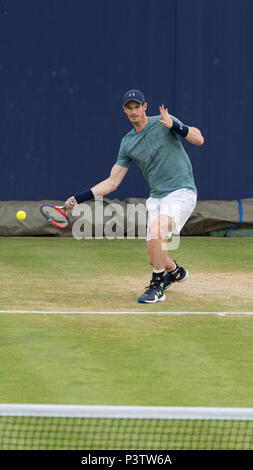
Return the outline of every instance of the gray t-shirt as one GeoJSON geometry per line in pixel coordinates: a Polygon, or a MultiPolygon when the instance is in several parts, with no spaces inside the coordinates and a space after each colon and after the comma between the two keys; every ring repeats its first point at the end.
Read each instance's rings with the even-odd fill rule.
{"type": "MultiPolygon", "coordinates": [[[[179,135],[159,122],[160,116],[148,117],[148,122],[144,129],[138,132],[133,129],[123,137],[120,147],[119,154],[116,163],[121,166],[128,168],[132,160],[136,162],[143,172],[144,177],[149,185],[151,190],[150,195],[155,198],[161,198],[178,189],[185,188],[192,190],[197,193],[193,175],[192,166],[189,158],[181,142],[179,135]]],[[[178,119],[171,115],[171,117],[180,123],[178,119]]]]}

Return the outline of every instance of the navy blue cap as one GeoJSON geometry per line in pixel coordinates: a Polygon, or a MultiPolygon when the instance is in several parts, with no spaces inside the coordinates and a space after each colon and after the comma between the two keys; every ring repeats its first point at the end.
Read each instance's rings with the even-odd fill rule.
{"type": "Polygon", "coordinates": [[[144,104],[145,102],[145,98],[142,92],[138,90],[134,89],[133,89],[126,92],[123,97],[123,106],[125,106],[127,102],[131,101],[135,101],[141,104],[144,104]]]}

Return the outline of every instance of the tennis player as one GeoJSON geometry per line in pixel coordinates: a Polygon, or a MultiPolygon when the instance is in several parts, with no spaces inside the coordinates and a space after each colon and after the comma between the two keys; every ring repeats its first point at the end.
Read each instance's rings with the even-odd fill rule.
{"type": "Polygon", "coordinates": [[[203,145],[204,139],[199,129],[185,125],[177,118],[169,114],[167,109],[163,105],[159,107],[160,115],[151,117],[146,115],[147,103],[141,91],[133,89],[126,92],[123,97],[123,109],[132,125],[133,129],[125,135],[121,143],[117,160],[110,173],[109,177],[91,188],[81,192],[67,199],[65,203],[68,209],[74,208],[70,205],[72,201],[76,204],[101,196],[105,196],[117,189],[127,172],[131,161],[135,161],[141,169],[146,180],[150,187],[150,195],[146,203],[148,213],[147,234],[147,250],[148,262],[153,268],[152,278],[144,293],[138,299],[139,303],[154,303],[165,300],[164,292],[172,283],[186,281],[189,275],[187,269],[180,266],[168,256],[167,242],[173,233],[179,234],[188,219],[196,206],[197,194],[191,163],[180,139],[185,139],[195,145],[203,145]]]}

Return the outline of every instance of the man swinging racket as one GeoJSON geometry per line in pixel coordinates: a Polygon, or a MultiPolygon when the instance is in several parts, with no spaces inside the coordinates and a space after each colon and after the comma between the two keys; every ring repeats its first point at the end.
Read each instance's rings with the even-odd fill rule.
{"type": "Polygon", "coordinates": [[[125,176],[132,160],[138,164],[150,187],[150,196],[146,203],[148,213],[147,236],[147,251],[148,261],[153,268],[152,278],[144,293],[137,299],[139,303],[154,303],[165,300],[164,292],[172,283],[185,281],[188,277],[188,271],[182,267],[169,257],[166,244],[169,237],[172,233],[179,233],[192,213],[196,205],[197,193],[190,160],[181,142],[181,137],[196,145],[203,145],[204,139],[199,129],[187,126],[170,114],[164,105],[160,106],[160,116],[146,116],[147,104],[141,91],[133,89],[126,92],[123,98],[123,109],[134,128],[124,136],[121,143],[117,160],[108,178],[89,189],[70,197],[65,203],[67,209],[72,209],[74,205],[101,196],[105,196],[117,189],[125,176]],[[175,206],[177,210],[177,217],[175,217],[175,206]]]}

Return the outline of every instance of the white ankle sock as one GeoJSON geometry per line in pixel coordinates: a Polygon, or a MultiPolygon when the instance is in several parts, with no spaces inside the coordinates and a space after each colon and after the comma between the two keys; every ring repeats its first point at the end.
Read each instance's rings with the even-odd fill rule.
{"type": "Polygon", "coordinates": [[[158,270],[153,269],[153,272],[157,274],[160,274],[164,272],[165,270],[166,269],[158,270]]]}
{"type": "Polygon", "coordinates": [[[171,273],[172,272],[176,270],[177,268],[176,262],[175,265],[173,269],[168,271],[169,272],[171,273]]]}

